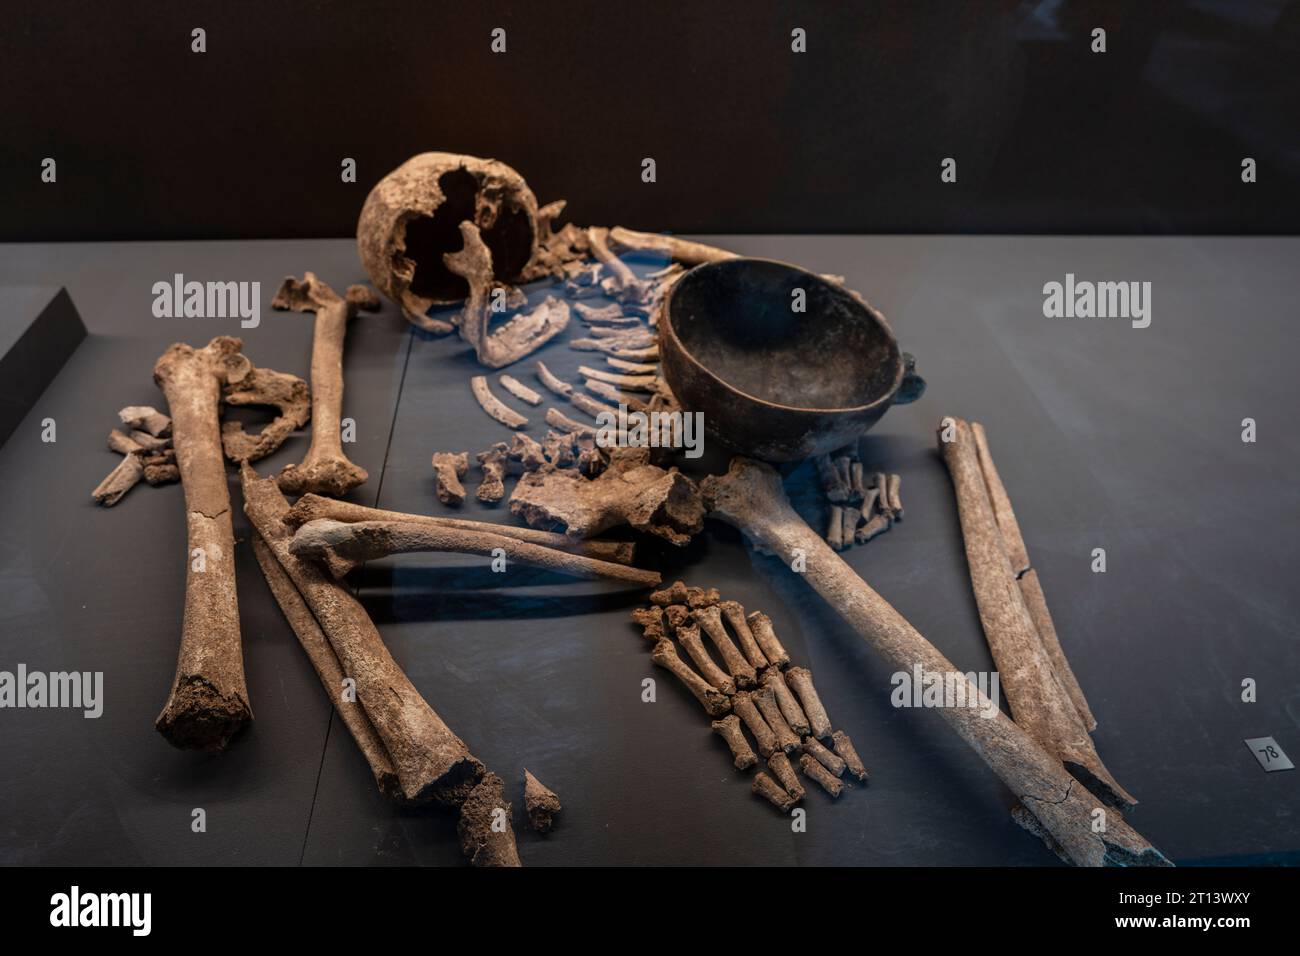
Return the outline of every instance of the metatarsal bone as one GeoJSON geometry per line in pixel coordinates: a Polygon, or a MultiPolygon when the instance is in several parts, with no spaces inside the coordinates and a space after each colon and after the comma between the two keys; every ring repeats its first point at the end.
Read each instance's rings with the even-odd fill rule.
{"type": "Polygon", "coordinates": [[[656,644],[652,654],[652,661],[675,675],[698,700],[711,717],[721,717],[731,709],[731,703],[727,696],[715,690],[679,657],[671,641],[663,639],[656,644]]]}
{"type": "Polygon", "coordinates": [[[757,642],[747,622],[743,606],[738,601],[729,600],[719,602],[718,606],[739,641],[740,647],[748,662],[757,670],[767,667],[769,662],[757,642]]]}
{"type": "Polygon", "coordinates": [[[729,696],[735,692],[735,685],[731,677],[715,663],[704,646],[698,626],[691,624],[676,628],[676,636],[706,681],[717,690],[729,696]]]}
{"type": "Polygon", "coordinates": [[[692,613],[692,617],[706,632],[722,657],[728,671],[736,681],[737,686],[744,688],[755,686],[756,681],[756,671],[748,662],[727,633],[722,621],[720,609],[715,605],[696,609],[692,613]]]}
{"type": "Polygon", "coordinates": [[[801,736],[809,734],[811,728],[807,717],[785,681],[781,671],[778,666],[770,666],[763,671],[761,679],[762,686],[771,688],[783,716],[793,732],[801,736]]]}

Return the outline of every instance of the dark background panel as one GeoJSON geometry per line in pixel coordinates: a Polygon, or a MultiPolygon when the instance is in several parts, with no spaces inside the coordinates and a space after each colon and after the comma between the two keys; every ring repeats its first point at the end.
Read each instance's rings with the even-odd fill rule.
{"type": "Polygon", "coordinates": [[[1294,233],[1300,220],[1300,161],[1294,117],[1300,113],[1300,1],[1283,0],[969,0],[962,2],[783,3],[767,0],[699,4],[450,2],[126,4],[49,0],[5,10],[0,26],[0,109],[7,142],[0,159],[0,239],[13,241],[170,238],[330,237],[350,235],[369,186],[411,154],[435,148],[503,159],[524,173],[542,201],[567,197],[574,221],[687,232],[1294,233]],[[940,160],[958,159],[958,183],[940,183],[940,160]],[[1108,53],[1088,51],[1093,27],[1108,30],[1108,53]],[[1239,181],[1245,155],[1259,161],[1258,183],[1239,181]],[[340,182],[341,158],[357,159],[358,183],[340,182]],[[489,52],[490,30],[507,29],[507,53],[489,52]],[[58,183],[40,183],[40,162],[57,159],[58,183]],[[808,53],[790,52],[790,30],[807,30],[808,53]],[[190,52],[192,28],[207,30],[207,53],[190,52]],[[640,182],[640,161],[656,159],[658,182],[640,182]]]}

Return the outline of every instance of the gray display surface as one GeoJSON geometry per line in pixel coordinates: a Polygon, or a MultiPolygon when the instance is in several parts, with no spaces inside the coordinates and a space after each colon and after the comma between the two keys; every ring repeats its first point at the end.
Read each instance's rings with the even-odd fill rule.
{"type": "MultiPolygon", "coordinates": [[[[1300,654],[1296,581],[1300,440],[1290,420],[1300,403],[1295,357],[1294,239],[716,237],[726,247],[842,275],[887,315],[930,387],[920,402],[891,410],[863,444],[881,468],[902,474],[906,520],[844,558],[962,670],[992,669],[969,583],[949,477],[935,451],[934,426],[948,413],[983,422],[1068,654],[1098,718],[1097,749],[1116,777],[1142,801],[1127,819],[1175,862],[1300,862],[1300,772],[1265,773],[1241,741],[1271,735],[1293,758],[1300,749],[1300,654]],[[1089,281],[1150,281],[1152,325],[1138,330],[1123,319],[1045,319],[1042,286],[1070,274],[1089,281]],[[1242,419],[1257,421],[1258,441],[1242,442],[1242,419]],[[1092,573],[1093,549],[1105,548],[1107,572],[1092,573]],[[1257,703],[1241,701],[1245,679],[1257,682],[1257,703]]],[[[238,334],[256,364],[307,375],[312,319],[268,307],[280,278],[311,269],[338,289],[363,278],[351,241],[0,246],[0,285],[66,285],[90,333],[0,451],[0,669],[104,671],[105,707],[98,720],[67,710],[0,710],[0,864],[461,863],[451,814],[397,809],[383,799],[266,588],[247,544],[238,548],[239,599],[254,725],[225,755],[176,752],[151,728],[174,671],[184,587],[184,512],[180,486],[137,487],[115,509],[96,508],[88,493],[117,460],[103,443],[122,405],[164,404],[150,371],[168,343],[238,334]],[[237,319],[154,319],[151,286],[179,271],[189,279],[261,281],[261,326],[242,330],[237,319]],[[41,419],[57,421],[57,442],[41,442],[41,419]],[[206,833],[190,828],[196,808],[206,811],[206,833]]],[[[935,713],[890,706],[890,670],[786,567],[748,551],[735,531],[715,522],[685,550],[645,542],[640,560],[769,613],[796,662],[811,668],[833,722],[853,737],[873,777],[836,803],[810,790],[805,834],[751,794],[701,710],[650,658],[627,614],[639,597],[612,582],[576,582],[521,567],[496,575],[477,557],[407,556],[364,567],[353,582],[397,660],[443,718],[508,785],[524,864],[720,864],[1051,865],[1056,859],[1008,817],[1009,793],[935,713]],[[527,766],[565,802],[556,831],[541,838],[522,826],[522,769],[527,766]],[[658,702],[641,703],[643,678],[658,679],[658,702]]],[[[353,500],[400,510],[439,514],[429,460],[433,451],[477,451],[509,436],[473,403],[467,378],[481,371],[462,342],[418,335],[390,305],[354,320],[347,344],[344,414],[358,423],[348,454],[372,475],[353,500]]],[[[599,356],[557,342],[540,354],[564,378],[599,356]]],[[[309,439],[302,433],[257,468],[263,475],[303,456],[309,439]]],[[[812,509],[813,479],[806,465],[786,478],[796,504],[812,509]]],[[[510,511],[473,502],[474,472],[464,516],[508,522],[510,511]]],[[[236,538],[248,537],[232,469],[236,538]]],[[[532,358],[508,370],[533,385],[532,358]]],[[[713,446],[701,464],[718,470],[726,458],[713,446]]],[[[527,432],[541,436],[543,404],[527,432]]]]}

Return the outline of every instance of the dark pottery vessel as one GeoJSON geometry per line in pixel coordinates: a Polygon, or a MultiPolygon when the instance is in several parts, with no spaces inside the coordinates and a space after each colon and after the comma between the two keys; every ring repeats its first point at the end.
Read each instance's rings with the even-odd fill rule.
{"type": "Polygon", "coordinates": [[[696,266],[672,286],[658,325],[664,379],[686,411],[703,413],[706,433],[742,454],[771,462],[792,461],[839,449],[870,429],[892,405],[912,402],[924,392],[925,382],[915,373],[913,357],[901,351],[885,317],[854,292],[806,270],[770,259],[738,258],[696,266]],[[794,311],[799,289],[803,295],[804,311],[794,311]]]}

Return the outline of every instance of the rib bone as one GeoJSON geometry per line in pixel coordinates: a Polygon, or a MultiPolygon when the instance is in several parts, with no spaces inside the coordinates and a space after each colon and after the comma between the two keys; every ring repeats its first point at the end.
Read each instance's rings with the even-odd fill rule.
{"type": "Polygon", "coordinates": [[[499,378],[500,384],[511,394],[530,405],[536,406],[541,404],[542,396],[532,389],[527,387],[512,376],[507,374],[502,374],[499,378]]]}
{"type": "Polygon", "coordinates": [[[543,362],[537,361],[537,374],[539,379],[546,388],[556,395],[567,399],[573,392],[573,386],[554,375],[543,362]]]}
{"type": "Polygon", "coordinates": [[[504,404],[492,394],[485,376],[480,376],[471,377],[471,390],[477,402],[489,416],[509,428],[516,429],[527,427],[528,419],[504,404]]]}

